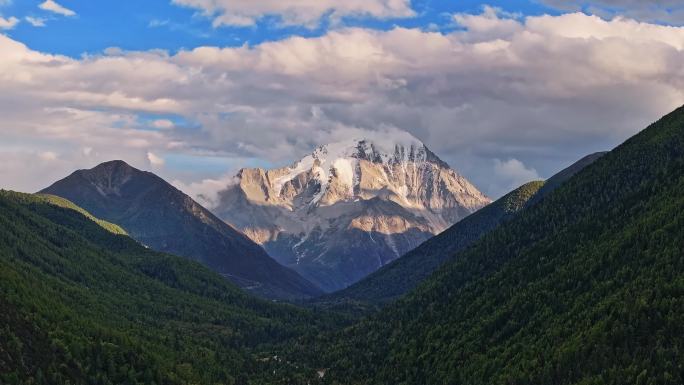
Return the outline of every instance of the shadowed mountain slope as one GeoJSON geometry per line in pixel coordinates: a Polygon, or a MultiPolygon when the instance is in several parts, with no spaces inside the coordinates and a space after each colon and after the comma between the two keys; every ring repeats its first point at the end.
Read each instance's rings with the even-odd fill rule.
{"type": "Polygon", "coordinates": [[[66,198],[98,217],[122,226],[134,239],[156,250],[190,258],[201,262],[244,288],[266,297],[284,299],[299,299],[314,296],[320,293],[319,289],[293,271],[280,265],[268,256],[264,250],[243,234],[223,222],[186,195],[154,174],[138,170],[121,161],[111,161],[89,170],[79,170],[40,192],[66,198]]]}

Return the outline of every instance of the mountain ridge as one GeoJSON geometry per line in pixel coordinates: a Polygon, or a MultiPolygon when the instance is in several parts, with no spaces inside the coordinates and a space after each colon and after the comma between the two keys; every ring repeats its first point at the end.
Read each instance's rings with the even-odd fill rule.
{"type": "Polygon", "coordinates": [[[566,168],[555,174],[547,180],[544,186],[528,201],[527,206],[530,206],[536,204],[543,199],[573,176],[605,155],[610,152],[605,151],[598,152],[587,155],[566,168]]]}
{"type": "Polygon", "coordinates": [[[89,170],[79,170],[41,191],[68,199],[98,217],[120,225],[135,239],[152,248],[200,261],[243,287],[265,296],[282,299],[299,299],[318,295],[320,290],[293,271],[281,266],[267,255],[265,251],[240,232],[222,221],[189,197],[153,173],[135,169],[122,160],[103,163],[89,170]]]}

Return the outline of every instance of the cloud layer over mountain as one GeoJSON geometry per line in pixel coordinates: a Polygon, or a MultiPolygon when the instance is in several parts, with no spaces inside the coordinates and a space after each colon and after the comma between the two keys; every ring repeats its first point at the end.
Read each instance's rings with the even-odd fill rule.
{"type": "MultiPolygon", "coordinates": [[[[185,183],[196,182],[197,175],[215,178],[256,162],[284,165],[322,144],[371,130],[399,129],[409,131],[494,198],[505,191],[523,174],[547,176],[585,154],[611,147],[664,113],[684,102],[684,29],[622,19],[606,20],[580,13],[519,19],[488,7],[481,15],[458,14],[453,19],[461,28],[447,34],[400,28],[385,31],[357,28],[335,29],[318,38],[297,37],[237,48],[203,47],[171,54],[163,51],[127,52],[112,48],[101,54],[73,58],[38,52],[0,33],[0,134],[0,179],[4,187],[31,191],[71,169],[88,167],[107,159],[123,158],[141,167],[157,167],[162,175],[185,183]],[[212,173],[195,173],[183,164],[199,165],[212,163],[212,173]]],[[[389,12],[402,12],[401,1],[381,1],[389,12]]],[[[256,10],[247,17],[257,17],[264,10],[256,10]]]]}

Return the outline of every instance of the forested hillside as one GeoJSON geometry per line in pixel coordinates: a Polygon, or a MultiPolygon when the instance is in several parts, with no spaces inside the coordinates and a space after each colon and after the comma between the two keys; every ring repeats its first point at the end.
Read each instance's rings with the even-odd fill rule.
{"type": "Polygon", "coordinates": [[[95,217],[87,211],[68,200],[54,195],[44,194],[34,194],[32,195],[14,195],[15,198],[26,203],[37,203],[42,200],[46,203],[76,211],[82,214],[87,218],[93,221],[109,232],[122,235],[128,235],[125,230],[120,227],[119,225],[108,222],[95,217]]]}
{"type": "Polygon", "coordinates": [[[152,252],[126,236],[114,234],[101,227],[90,214],[70,209],[72,204],[24,194],[1,192],[0,197],[0,339],[0,384],[252,384],[305,383],[316,376],[314,371],[303,367],[296,368],[286,362],[270,359],[273,345],[320,328],[334,328],[338,323],[333,317],[315,316],[310,312],[291,306],[274,304],[247,295],[221,277],[197,263],[178,257],[152,252]]]}
{"type": "Polygon", "coordinates": [[[549,178],[534,196],[527,201],[526,206],[531,206],[536,204],[554,191],[564,183],[585,168],[604,156],[608,152],[598,152],[586,156],[549,178]]]}
{"type": "Polygon", "coordinates": [[[512,218],[541,187],[545,182],[535,181],[526,184],[462,220],[440,234],[430,239],[392,263],[386,266],[359,282],[342,291],[323,297],[315,302],[328,306],[341,306],[348,302],[353,304],[354,302],[377,304],[388,302],[408,292],[430,276],[437,269],[459,251],[467,247],[493,229],[512,218]]]}
{"type": "Polygon", "coordinates": [[[419,288],[382,312],[317,344],[328,346],[318,353],[328,356],[309,359],[331,367],[326,379],[329,383],[366,384],[684,384],[684,146],[684,107],[665,117],[585,169],[546,198],[460,253],[419,288]]]}

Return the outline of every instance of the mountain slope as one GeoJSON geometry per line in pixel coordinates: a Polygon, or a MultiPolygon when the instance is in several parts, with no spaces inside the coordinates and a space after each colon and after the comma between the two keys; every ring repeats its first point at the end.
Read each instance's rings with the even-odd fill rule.
{"type": "Polygon", "coordinates": [[[440,234],[430,239],[397,260],[346,289],[328,296],[317,299],[316,303],[328,306],[349,301],[359,301],[377,304],[387,302],[400,296],[414,288],[459,251],[466,248],[499,225],[511,219],[523,208],[536,204],[581,170],[602,157],[607,152],[598,152],[585,157],[554,175],[545,182],[531,182],[524,185],[482,209],[472,214],[440,234]]]}
{"type": "Polygon", "coordinates": [[[266,249],[279,262],[294,269],[326,291],[333,291],[346,287],[389,263],[429,238],[490,202],[487,198],[416,139],[407,134],[400,137],[351,140],[322,146],[290,167],[272,170],[254,169],[241,170],[234,183],[221,192],[217,206],[212,209],[219,217],[241,230],[266,249]]]}
{"type": "Polygon", "coordinates": [[[120,225],[135,239],[156,250],[186,257],[199,261],[241,286],[261,295],[272,298],[294,299],[310,297],[321,293],[315,286],[294,272],[280,265],[269,257],[262,248],[255,244],[248,238],[219,219],[183,193],[152,173],[140,171],[121,161],[115,161],[102,164],[90,170],[79,170],[40,192],[55,195],[68,199],[97,217],[120,225]]]}
{"type": "Polygon", "coordinates": [[[545,182],[535,181],[524,185],[489,205],[472,214],[440,234],[426,241],[397,260],[348,288],[336,293],[320,298],[315,302],[327,304],[349,301],[358,301],[374,303],[383,303],[394,299],[408,292],[430,276],[437,269],[459,251],[466,248],[497,226],[509,220],[520,210],[524,207],[526,202],[539,191],[545,182]]]}
{"type": "Polygon", "coordinates": [[[684,383],[684,276],[684,192],[684,108],[680,108],[589,166],[544,199],[459,254],[419,288],[384,311],[337,336],[327,359],[320,364],[330,365],[329,379],[342,383],[407,384],[493,384],[611,384],[684,383]]]}
{"type": "Polygon", "coordinates": [[[608,153],[606,152],[597,152],[584,157],[570,166],[557,173],[547,180],[543,187],[527,202],[527,207],[536,204],[547,196],[576,174],[608,153]]]}
{"type": "Polygon", "coordinates": [[[82,214],[99,225],[101,227],[114,234],[124,235],[128,235],[124,229],[117,225],[97,218],[85,210],[77,206],[70,201],[58,196],[45,194],[36,194],[31,196],[31,200],[44,200],[44,202],[68,209],[76,211],[82,214]]]}
{"type": "Polygon", "coordinates": [[[231,383],[246,384],[305,383],[317,377],[313,370],[260,359],[272,343],[284,341],[313,329],[335,327],[337,320],[320,314],[316,316],[296,307],[271,303],[248,295],[215,273],[195,262],[149,250],[127,237],[106,231],[80,210],[76,211],[52,204],[40,197],[2,191],[0,195],[0,347],[0,384],[146,384],[231,383]]]}

